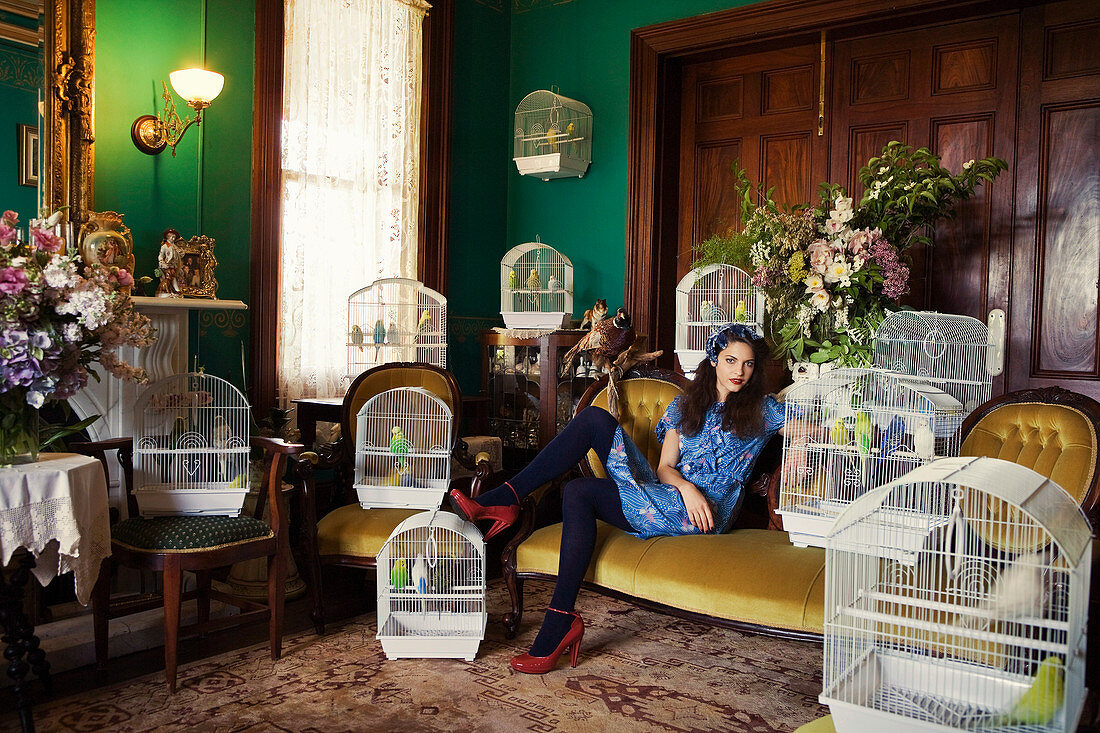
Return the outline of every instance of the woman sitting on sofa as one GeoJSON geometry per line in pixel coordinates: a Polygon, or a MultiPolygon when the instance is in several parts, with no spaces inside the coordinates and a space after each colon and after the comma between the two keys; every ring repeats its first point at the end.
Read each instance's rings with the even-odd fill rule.
{"type": "Polygon", "coordinates": [[[486,540],[515,522],[522,499],[538,487],[565,473],[593,449],[606,467],[609,478],[581,478],[568,482],[562,493],[563,524],[556,587],[541,628],[529,652],[512,658],[511,665],[516,671],[541,674],[552,670],[565,649],[572,647],[571,664],[575,666],[585,625],[573,607],[595,546],[597,518],[642,539],[658,536],[725,532],[737,518],[744,496],[743,485],[766,442],[784,426],[784,410],[772,396],[763,394],[763,367],[767,349],[750,325],[727,324],[707,339],[706,354],[686,392],[672,401],[654,431],[663,445],[656,475],[639,450],[607,411],[594,406],[582,410],[532,462],[509,482],[472,500],[456,490],[449,495],[454,510],[469,521],[492,520],[486,540]]]}

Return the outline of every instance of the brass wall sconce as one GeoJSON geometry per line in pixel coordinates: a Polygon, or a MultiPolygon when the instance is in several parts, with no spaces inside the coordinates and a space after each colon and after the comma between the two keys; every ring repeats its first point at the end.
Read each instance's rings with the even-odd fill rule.
{"type": "Polygon", "coordinates": [[[188,128],[201,124],[202,112],[221,92],[224,82],[224,76],[215,72],[194,68],[171,72],[169,76],[173,89],[196,113],[194,118],[181,119],[176,112],[171,93],[163,82],[164,111],[159,115],[140,115],[131,126],[131,137],[138,150],[149,155],[159,154],[167,146],[171,146],[173,157],[176,153],[176,147],[188,128]]]}

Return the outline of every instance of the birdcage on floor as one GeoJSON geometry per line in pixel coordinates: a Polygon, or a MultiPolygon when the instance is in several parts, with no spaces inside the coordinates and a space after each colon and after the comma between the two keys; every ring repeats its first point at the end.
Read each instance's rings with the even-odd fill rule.
{"type": "Polygon", "coordinates": [[[485,595],[486,585],[485,544],[476,526],[447,511],[427,511],[409,517],[395,528],[377,555],[377,634],[387,658],[459,658],[472,661],[484,636],[487,618],[485,595]]]}
{"type": "Polygon", "coordinates": [[[932,385],[960,400],[966,415],[991,398],[992,378],[1001,373],[1003,366],[1003,329],[991,334],[987,325],[969,316],[915,311],[898,311],[890,314],[883,320],[876,333],[874,366],[928,378],[932,385]]]}
{"type": "MultiPolygon", "coordinates": [[[[794,544],[824,546],[824,539],[836,516],[860,495],[936,458],[958,455],[959,445],[956,433],[963,418],[962,406],[956,399],[919,378],[884,370],[858,368],[832,370],[817,378],[798,382],[789,389],[784,402],[787,422],[783,440],[784,459],[778,512],[783,516],[783,524],[794,544]]],[[[909,520],[905,512],[898,516],[901,523],[909,520]]],[[[912,541],[919,542],[920,534],[915,534],[912,541]]]]}
{"type": "Polygon", "coordinates": [[[166,377],[148,386],[134,404],[133,492],[142,516],[187,515],[239,515],[249,488],[249,462],[250,408],[243,394],[226,380],[204,373],[184,373],[166,377]]]}
{"type": "Polygon", "coordinates": [[[681,279],[676,288],[676,323],[675,350],[682,370],[690,376],[705,356],[705,344],[716,326],[731,322],[753,325],[762,333],[764,306],[764,295],[751,284],[751,276],[739,268],[724,264],[714,264],[691,270],[681,279]]]}
{"type": "Polygon", "coordinates": [[[573,265],[567,256],[537,240],[518,245],[509,250],[501,260],[501,314],[506,326],[512,329],[558,329],[573,315],[573,265]]]}
{"type": "Polygon", "coordinates": [[[361,506],[366,509],[380,507],[433,509],[438,507],[449,484],[453,420],[452,411],[444,401],[427,390],[417,387],[400,387],[384,391],[367,400],[357,414],[355,458],[355,486],[361,506]]]}
{"type": "Polygon", "coordinates": [[[377,365],[394,362],[422,362],[445,368],[447,363],[447,300],[439,293],[416,280],[407,278],[382,278],[351,294],[348,299],[347,355],[348,377],[352,378],[377,365]]]}
{"type": "Polygon", "coordinates": [[[1076,730],[1085,695],[1086,630],[1092,553],[1089,523],[1074,499],[1057,484],[1026,467],[993,458],[951,458],[925,465],[862,496],[840,515],[828,536],[825,564],[825,642],[821,702],[829,704],[837,730],[898,732],[948,730],[1067,733],[1076,730]],[[923,523],[924,539],[918,553],[903,560],[902,545],[908,542],[895,518],[897,506],[909,507],[923,523]],[[950,520],[944,525],[926,520],[945,506],[950,520]]]}
{"type": "Polygon", "coordinates": [[[546,181],[552,178],[583,177],[591,161],[592,113],[587,105],[551,91],[539,90],[527,94],[515,109],[514,161],[520,174],[535,176],[546,181]]]}

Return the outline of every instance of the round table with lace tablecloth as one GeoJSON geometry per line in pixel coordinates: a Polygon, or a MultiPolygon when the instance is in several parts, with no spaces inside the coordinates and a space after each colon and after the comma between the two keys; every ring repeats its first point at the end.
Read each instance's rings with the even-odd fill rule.
{"type": "Polygon", "coordinates": [[[45,453],[37,463],[0,468],[0,564],[5,570],[0,576],[0,621],[3,625],[6,658],[24,730],[33,730],[25,675],[31,668],[49,688],[48,664],[31,625],[22,608],[23,588],[30,573],[44,586],[60,573],[73,572],[77,601],[86,605],[97,579],[101,563],[111,553],[107,487],[102,464],[96,459],[68,453],[45,453]]]}

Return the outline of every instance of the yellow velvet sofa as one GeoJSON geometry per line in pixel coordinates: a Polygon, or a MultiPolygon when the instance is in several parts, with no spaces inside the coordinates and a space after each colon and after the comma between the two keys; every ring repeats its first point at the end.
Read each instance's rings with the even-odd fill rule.
{"type": "MultiPolygon", "coordinates": [[[[584,583],[587,588],[690,619],[778,636],[821,640],[824,621],[824,549],[792,546],[773,507],[778,505],[778,459],[773,457],[767,473],[758,478],[752,489],[767,496],[766,520],[746,510],[730,533],[714,536],[659,537],[643,541],[603,523],[599,527],[595,552],[584,583]]],[[[980,406],[962,425],[962,454],[994,456],[1028,466],[1058,482],[1077,498],[1096,526],[1097,501],[1100,495],[1097,455],[1100,402],[1056,387],[1008,394],[980,406]]],[[[501,560],[513,605],[503,620],[509,638],[517,632],[523,612],[523,582],[528,579],[552,580],[556,577],[561,523],[536,529],[534,503],[528,498],[516,536],[506,546],[501,560]]],[[[624,426],[652,462],[660,451],[651,429],[679,389],[674,383],[642,379],[623,382],[624,426]]],[[[583,469],[602,476],[602,467],[592,453],[583,469]]],[[[591,403],[606,406],[606,396],[600,392],[591,403]]]]}

